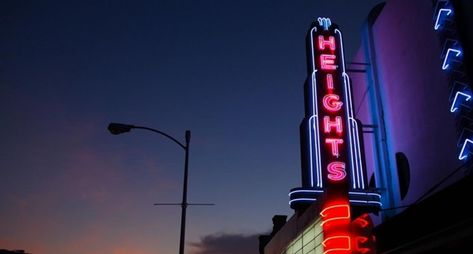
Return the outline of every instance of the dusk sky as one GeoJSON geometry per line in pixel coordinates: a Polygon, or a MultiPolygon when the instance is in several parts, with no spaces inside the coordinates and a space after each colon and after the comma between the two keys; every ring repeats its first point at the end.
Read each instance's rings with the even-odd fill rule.
{"type": "Polygon", "coordinates": [[[152,206],[157,202],[181,202],[185,152],[173,142],[155,133],[139,130],[117,136],[111,135],[106,128],[109,122],[122,122],[159,129],[184,142],[185,129],[191,130],[188,202],[216,203],[216,206],[189,207],[187,213],[186,254],[258,253],[256,235],[272,230],[271,217],[276,214],[292,215],[287,196],[289,189],[300,186],[299,124],[303,117],[303,84],[306,77],[305,36],[310,23],[320,16],[330,17],[343,31],[348,62],[358,48],[361,26],[369,11],[380,0],[313,0],[277,1],[167,0],[145,1],[45,1],[2,0],[0,7],[0,249],[23,249],[34,254],[66,253],[71,254],[169,254],[178,252],[180,213],[180,206],[152,206]]]}

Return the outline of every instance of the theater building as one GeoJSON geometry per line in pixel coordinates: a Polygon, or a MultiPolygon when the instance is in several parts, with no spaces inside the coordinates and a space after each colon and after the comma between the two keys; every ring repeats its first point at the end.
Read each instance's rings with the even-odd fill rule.
{"type": "Polygon", "coordinates": [[[471,160],[473,156],[473,101],[472,96],[473,56],[473,2],[466,0],[439,0],[429,1],[389,0],[372,9],[362,29],[362,44],[354,59],[344,59],[342,29],[328,18],[318,18],[310,27],[306,38],[308,75],[303,89],[305,114],[301,123],[301,186],[289,191],[289,204],[296,212],[285,224],[278,221],[270,235],[260,237],[260,253],[272,254],[359,253],[439,253],[443,251],[457,251],[470,249],[468,242],[473,240],[473,211],[469,202],[473,187],[471,160]]]}

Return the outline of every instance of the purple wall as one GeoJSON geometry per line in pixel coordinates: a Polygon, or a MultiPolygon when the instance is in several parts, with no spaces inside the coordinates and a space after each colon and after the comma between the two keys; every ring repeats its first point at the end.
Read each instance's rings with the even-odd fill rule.
{"type": "MultiPolygon", "coordinates": [[[[379,83],[380,94],[386,126],[390,170],[393,174],[391,182],[397,183],[397,171],[395,159],[395,152],[402,152],[407,155],[409,161],[411,178],[409,191],[405,199],[394,205],[408,205],[415,201],[429,189],[461,164],[457,158],[459,150],[457,146],[457,138],[454,117],[449,111],[449,88],[446,74],[441,69],[441,50],[437,36],[433,28],[433,8],[430,1],[391,0],[385,6],[372,27],[373,42],[379,83]]],[[[349,73],[353,81],[355,111],[359,111],[357,116],[365,125],[373,122],[369,112],[373,107],[373,99],[368,95],[372,90],[372,77],[349,73]]],[[[366,42],[353,61],[358,62],[368,62],[364,57],[368,51],[366,42]]],[[[375,166],[372,153],[367,160],[370,170],[375,166]]],[[[388,186],[392,192],[397,192],[398,185],[388,186]]],[[[372,149],[369,141],[365,140],[368,152],[372,149]]],[[[374,135],[364,134],[365,138],[372,139],[374,135]]],[[[395,194],[396,200],[400,196],[395,194]]]]}
{"type": "MultiPolygon", "coordinates": [[[[361,121],[363,125],[372,125],[373,121],[371,117],[369,98],[370,98],[369,89],[370,87],[367,81],[367,73],[357,72],[350,71],[350,70],[365,71],[370,67],[366,65],[350,64],[348,67],[348,74],[351,79],[351,84],[353,91],[354,109],[355,118],[361,121]]],[[[373,133],[363,133],[363,137],[366,157],[365,159],[368,179],[372,176],[376,167],[376,163],[374,154],[375,154],[373,143],[375,142],[373,133]]],[[[355,56],[352,62],[363,63],[367,63],[370,61],[365,59],[363,48],[360,49],[355,56]]],[[[363,126],[359,126],[360,129],[363,126]]],[[[364,128],[368,130],[370,128],[364,128]]]]}

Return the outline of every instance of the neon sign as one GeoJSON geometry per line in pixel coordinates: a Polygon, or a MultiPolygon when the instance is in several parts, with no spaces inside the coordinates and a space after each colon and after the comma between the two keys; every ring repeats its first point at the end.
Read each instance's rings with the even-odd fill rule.
{"type": "Polygon", "coordinates": [[[452,12],[453,11],[449,8],[442,8],[438,11],[437,15],[436,20],[434,27],[435,30],[438,30],[443,22],[446,16],[449,16],[452,12]]]}
{"type": "Polygon", "coordinates": [[[444,70],[448,69],[450,64],[449,63],[453,57],[459,58],[460,57],[462,53],[461,50],[456,49],[452,48],[448,48],[448,49],[444,58],[443,65],[442,64],[442,69],[444,70]],[[453,54],[450,54],[451,53],[453,54]]]}
{"type": "Polygon", "coordinates": [[[471,97],[471,95],[467,94],[468,93],[458,91],[455,95],[455,97],[454,97],[450,111],[451,113],[456,112],[459,108],[458,104],[456,103],[460,102],[461,104],[461,100],[463,97],[465,101],[470,101],[471,97]]]}
{"type": "Polygon", "coordinates": [[[304,88],[305,96],[305,116],[301,124],[302,187],[291,190],[289,203],[292,208],[304,207],[316,201],[322,201],[324,196],[329,196],[333,193],[343,193],[348,201],[354,205],[377,209],[381,208],[380,195],[366,187],[366,173],[363,167],[363,161],[357,122],[354,118],[350,79],[345,70],[345,64],[342,33],[334,23],[328,18],[318,18],[318,22],[312,24],[307,37],[309,72],[304,88]]]}
{"type": "Polygon", "coordinates": [[[350,205],[346,199],[341,198],[336,200],[327,200],[324,206],[325,208],[319,213],[322,218],[322,226],[324,234],[324,241],[322,242],[324,249],[324,254],[329,253],[351,253],[352,248],[351,245],[352,237],[350,231],[350,224],[351,220],[350,209],[350,205]]]}
{"type": "Polygon", "coordinates": [[[381,195],[366,188],[366,173],[364,168],[358,128],[353,111],[350,80],[345,70],[345,64],[342,34],[336,25],[331,23],[330,18],[319,18],[317,22],[312,24],[307,37],[309,72],[305,85],[305,116],[301,124],[302,187],[293,189],[289,194],[290,198],[290,206],[295,209],[303,208],[314,202],[321,202],[321,213],[324,239],[322,243],[324,250],[324,254],[347,253],[353,253],[363,248],[364,238],[351,232],[351,205],[376,210],[381,207],[381,195]]]}
{"type": "Polygon", "coordinates": [[[455,114],[455,115],[460,122],[459,126],[461,129],[457,132],[461,133],[458,144],[460,151],[458,157],[459,160],[469,160],[473,151],[473,130],[471,130],[469,126],[462,121],[463,117],[462,115],[471,110],[472,106],[472,99],[471,84],[466,84],[465,80],[460,80],[463,82],[458,82],[459,77],[464,76],[464,69],[462,60],[463,56],[462,48],[459,41],[456,37],[455,26],[454,12],[453,7],[448,0],[440,0],[436,2],[434,14],[434,29],[438,32],[441,39],[441,42],[444,46],[441,57],[443,59],[441,67],[447,74],[450,80],[453,84],[451,87],[451,95],[455,94],[451,100],[450,112],[455,114]]]}

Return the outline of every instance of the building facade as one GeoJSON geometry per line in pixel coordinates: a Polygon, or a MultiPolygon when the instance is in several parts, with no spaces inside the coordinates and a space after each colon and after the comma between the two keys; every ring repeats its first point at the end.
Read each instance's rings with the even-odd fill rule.
{"type": "MultiPolygon", "coordinates": [[[[349,200],[365,201],[360,207],[351,202],[351,224],[361,218],[374,223],[374,229],[365,229],[366,237],[375,236],[376,243],[362,244],[352,243],[349,250],[332,252],[324,241],[323,212],[324,189],[310,184],[308,156],[319,154],[308,151],[305,122],[301,123],[302,187],[290,191],[291,206],[296,212],[279,231],[273,233],[271,240],[261,243],[264,247],[261,252],[268,254],[349,253],[360,251],[367,253],[431,253],[435,250],[466,250],[468,241],[473,240],[473,209],[469,208],[467,195],[473,191],[471,168],[473,154],[473,95],[472,90],[473,64],[473,2],[465,0],[439,0],[429,1],[389,0],[373,8],[367,18],[362,33],[362,44],[356,56],[346,63],[346,72],[350,78],[353,114],[359,130],[361,155],[358,162],[363,168],[364,188],[356,190],[349,189],[349,200]],[[363,192],[365,199],[359,198],[363,192]],[[354,192],[361,194],[355,197],[354,192]]],[[[346,171],[353,170],[354,164],[350,164],[346,171]]],[[[306,91],[306,115],[308,100],[306,91]]],[[[310,59],[313,53],[308,53],[310,59]]]]}

